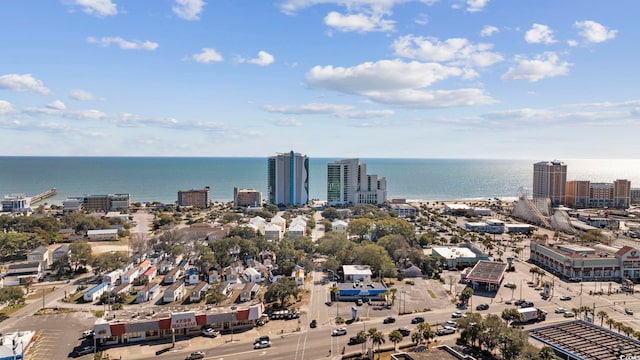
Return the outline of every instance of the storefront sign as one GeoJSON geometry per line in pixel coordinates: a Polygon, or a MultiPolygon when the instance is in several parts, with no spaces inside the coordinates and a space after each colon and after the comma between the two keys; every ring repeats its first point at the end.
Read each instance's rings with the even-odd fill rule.
{"type": "Polygon", "coordinates": [[[197,327],[196,319],[195,316],[195,312],[184,312],[182,313],[176,313],[172,314],[171,321],[171,329],[179,329],[197,327]]]}

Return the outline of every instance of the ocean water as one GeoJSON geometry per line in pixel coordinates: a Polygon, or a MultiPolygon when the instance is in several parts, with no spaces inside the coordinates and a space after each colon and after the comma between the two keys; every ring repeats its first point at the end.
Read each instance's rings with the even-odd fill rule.
{"type": "MultiPolygon", "coordinates": [[[[258,189],[266,198],[267,176],[267,158],[111,157],[0,157],[0,196],[17,193],[33,195],[55,187],[58,191],[57,195],[44,201],[53,204],[59,204],[67,197],[89,194],[130,193],[133,201],[175,203],[178,191],[210,186],[213,201],[232,201],[234,187],[258,189]]],[[[361,158],[360,162],[367,163],[367,173],[387,177],[388,197],[403,197],[413,200],[442,200],[495,198],[514,199],[520,187],[531,189],[533,164],[539,160],[415,159],[385,159],[361,158]]],[[[568,166],[568,180],[589,180],[595,182],[611,182],[616,179],[629,179],[634,187],[640,187],[640,160],[580,160],[563,160],[568,166]]],[[[310,157],[310,199],[326,200],[326,164],[338,159],[310,157]]]]}

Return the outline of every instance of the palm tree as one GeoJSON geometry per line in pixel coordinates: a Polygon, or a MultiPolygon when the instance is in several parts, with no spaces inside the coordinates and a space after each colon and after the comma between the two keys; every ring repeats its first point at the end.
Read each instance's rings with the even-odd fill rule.
{"type": "Polygon", "coordinates": [[[633,334],[633,335],[636,339],[640,340],[640,331],[635,331],[633,334]]]}
{"type": "Polygon", "coordinates": [[[397,344],[403,340],[403,337],[399,330],[393,330],[388,336],[389,340],[394,344],[394,350],[397,351],[397,344]]]}
{"type": "Polygon", "coordinates": [[[429,344],[431,339],[435,337],[435,333],[427,322],[422,322],[424,323],[419,323],[417,327],[418,332],[421,333],[423,340],[424,338],[427,342],[427,346],[429,344]]]}
{"type": "Polygon", "coordinates": [[[512,297],[511,299],[513,300],[514,298],[514,291],[516,290],[517,286],[515,283],[511,285],[512,297]]]}
{"type": "Polygon", "coordinates": [[[372,341],[372,346],[373,346],[377,345],[378,349],[378,358],[379,360],[381,356],[380,351],[380,345],[384,343],[385,343],[385,341],[384,334],[380,331],[376,331],[369,335],[372,341]]]}
{"type": "Polygon", "coordinates": [[[398,290],[397,288],[393,288],[389,289],[390,294],[391,292],[392,306],[396,305],[395,304],[396,294],[398,290]]]}
{"type": "Polygon", "coordinates": [[[608,313],[602,310],[598,312],[597,315],[600,318],[601,322],[601,328],[603,325],[604,319],[607,318],[608,318],[608,313]]]}
{"type": "Polygon", "coordinates": [[[534,276],[535,275],[539,273],[540,269],[538,267],[534,267],[529,270],[529,271],[532,275],[531,282],[533,282],[534,276]]]}
{"type": "Polygon", "coordinates": [[[331,291],[334,295],[334,299],[336,300],[336,317],[339,316],[339,302],[338,298],[339,294],[339,289],[337,286],[333,286],[331,289],[331,291]]]}
{"type": "Polygon", "coordinates": [[[614,325],[616,321],[615,320],[611,318],[607,318],[606,321],[606,322],[610,329],[611,330],[613,325],[614,325]]]}
{"type": "Polygon", "coordinates": [[[621,328],[624,326],[626,326],[621,322],[616,322],[615,321],[614,326],[617,330],[619,332],[621,332],[621,328]]]}
{"type": "Polygon", "coordinates": [[[626,336],[628,336],[635,331],[629,326],[624,325],[622,328],[622,332],[624,332],[626,336]]]}
{"type": "MultiPolygon", "coordinates": [[[[411,334],[411,338],[412,342],[416,344],[417,346],[423,339],[423,337],[421,332],[415,332],[411,334]]],[[[639,333],[640,335],[640,332],[639,333]]]]}

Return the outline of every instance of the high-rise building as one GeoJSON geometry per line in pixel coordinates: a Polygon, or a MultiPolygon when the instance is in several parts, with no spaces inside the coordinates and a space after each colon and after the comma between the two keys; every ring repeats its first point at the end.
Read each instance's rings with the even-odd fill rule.
{"type": "Polygon", "coordinates": [[[297,206],[307,204],[309,197],[309,160],[307,156],[291,151],[288,153],[282,153],[268,158],[268,198],[270,203],[278,205],[280,204],[297,206]]]}
{"type": "Polygon", "coordinates": [[[250,206],[255,207],[262,206],[262,195],[259,191],[252,189],[240,189],[234,186],[234,207],[248,207],[250,206]]]}
{"type": "Polygon", "coordinates": [[[211,202],[210,189],[211,187],[207,186],[203,189],[199,189],[185,190],[178,191],[178,197],[177,204],[180,206],[192,206],[198,208],[208,208],[211,202]]]}
{"type": "Polygon", "coordinates": [[[567,165],[561,161],[555,160],[553,161],[547,161],[539,162],[534,164],[533,183],[533,198],[549,198],[553,206],[563,205],[565,203],[566,187],[567,165]]]}
{"type": "Polygon", "coordinates": [[[386,178],[380,178],[376,175],[367,175],[366,170],[366,164],[360,164],[358,159],[346,159],[337,161],[328,164],[327,171],[327,201],[329,205],[360,204],[381,204],[385,202],[387,195],[386,178]]]}

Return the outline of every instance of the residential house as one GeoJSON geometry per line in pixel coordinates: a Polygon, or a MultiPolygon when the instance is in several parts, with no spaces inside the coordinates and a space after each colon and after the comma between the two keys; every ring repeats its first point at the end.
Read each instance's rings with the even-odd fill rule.
{"type": "Polygon", "coordinates": [[[140,303],[146,302],[151,300],[160,293],[161,288],[158,283],[147,283],[142,289],[138,291],[137,296],[135,302],[140,303]]]}
{"type": "Polygon", "coordinates": [[[110,290],[112,286],[109,283],[103,282],[90,288],[84,291],[83,292],[83,298],[85,302],[94,302],[98,299],[99,299],[102,294],[110,290]]]}
{"type": "Polygon", "coordinates": [[[246,283],[243,289],[240,294],[239,299],[242,302],[244,302],[252,300],[256,296],[260,289],[260,285],[253,282],[248,282],[250,283],[246,283]]]}
{"type": "Polygon", "coordinates": [[[142,270],[138,267],[133,267],[121,275],[120,280],[121,284],[129,284],[134,282],[138,277],[141,271],[142,270]]]}
{"type": "Polygon", "coordinates": [[[259,271],[254,268],[249,267],[244,270],[242,275],[245,282],[250,282],[261,283],[262,281],[262,276],[259,271]]]}
{"type": "Polygon", "coordinates": [[[180,267],[176,267],[172,269],[165,275],[163,282],[166,284],[174,284],[182,274],[182,271],[180,267]]]}
{"type": "Polygon", "coordinates": [[[186,280],[185,280],[187,285],[192,285],[196,284],[200,282],[200,276],[199,271],[195,268],[189,268],[186,273],[186,280]]]}
{"type": "Polygon", "coordinates": [[[211,287],[210,286],[207,282],[201,281],[195,286],[191,292],[190,297],[190,302],[193,303],[199,302],[206,297],[207,290],[211,287]]]}
{"type": "Polygon", "coordinates": [[[289,238],[293,238],[303,236],[307,235],[306,234],[306,225],[296,224],[290,227],[288,232],[288,236],[289,238]]]}
{"type": "Polygon", "coordinates": [[[249,220],[249,224],[255,226],[260,234],[264,234],[264,231],[267,225],[268,225],[267,221],[263,218],[259,216],[255,216],[257,217],[254,217],[249,220]]]}
{"type": "Polygon", "coordinates": [[[121,269],[116,269],[104,275],[103,274],[102,281],[103,283],[107,283],[110,285],[115,285],[117,281],[121,278],[121,275],[125,272],[121,269]]]}
{"type": "Polygon", "coordinates": [[[229,266],[224,269],[223,268],[222,278],[225,283],[230,284],[234,284],[238,282],[239,278],[239,277],[238,273],[234,267],[229,266]]]}
{"type": "Polygon", "coordinates": [[[69,255],[70,253],[69,246],[65,244],[56,248],[52,253],[52,263],[55,262],[64,255],[69,255]]]}
{"type": "Polygon", "coordinates": [[[118,239],[118,229],[101,229],[99,230],[87,230],[87,236],[90,241],[114,241],[118,239]]]}
{"type": "Polygon", "coordinates": [[[332,232],[343,234],[347,234],[348,223],[342,220],[336,220],[331,223],[332,232]]]}
{"type": "Polygon", "coordinates": [[[264,231],[264,235],[266,240],[271,241],[276,241],[281,239],[282,237],[283,231],[281,227],[275,224],[269,224],[265,227],[264,231]]]}
{"type": "Polygon", "coordinates": [[[27,261],[30,262],[40,262],[42,265],[43,270],[47,269],[49,265],[49,249],[43,246],[39,246],[39,247],[31,251],[27,256],[27,261]]]}
{"type": "Polygon", "coordinates": [[[208,272],[207,282],[210,284],[213,284],[219,281],[219,274],[217,270],[213,269],[208,272]]]}
{"type": "Polygon", "coordinates": [[[291,276],[299,287],[304,285],[305,277],[305,273],[304,268],[298,267],[294,269],[291,276]]]}
{"type": "Polygon", "coordinates": [[[174,283],[165,290],[163,296],[163,302],[168,303],[177,301],[181,299],[185,296],[185,287],[183,281],[179,281],[174,283]]]}
{"type": "Polygon", "coordinates": [[[173,267],[173,266],[169,260],[165,259],[162,259],[157,265],[157,269],[159,274],[167,274],[173,267]]]}
{"type": "Polygon", "coordinates": [[[276,225],[280,227],[282,232],[284,233],[286,230],[286,225],[287,227],[286,221],[284,218],[278,215],[276,215],[270,220],[270,224],[276,225]]]}
{"type": "Polygon", "coordinates": [[[26,279],[30,278],[34,281],[41,279],[44,274],[41,262],[36,261],[30,262],[9,264],[7,272],[3,279],[3,286],[17,286],[24,285],[28,280],[26,279]]]}
{"type": "Polygon", "coordinates": [[[117,286],[111,290],[111,295],[114,296],[120,293],[124,293],[123,294],[130,292],[132,288],[132,284],[130,283],[121,283],[121,284],[117,286]]]}
{"type": "Polygon", "coordinates": [[[156,277],[157,273],[157,268],[154,266],[149,266],[139,278],[139,283],[143,284],[147,283],[151,281],[156,277]]]}

